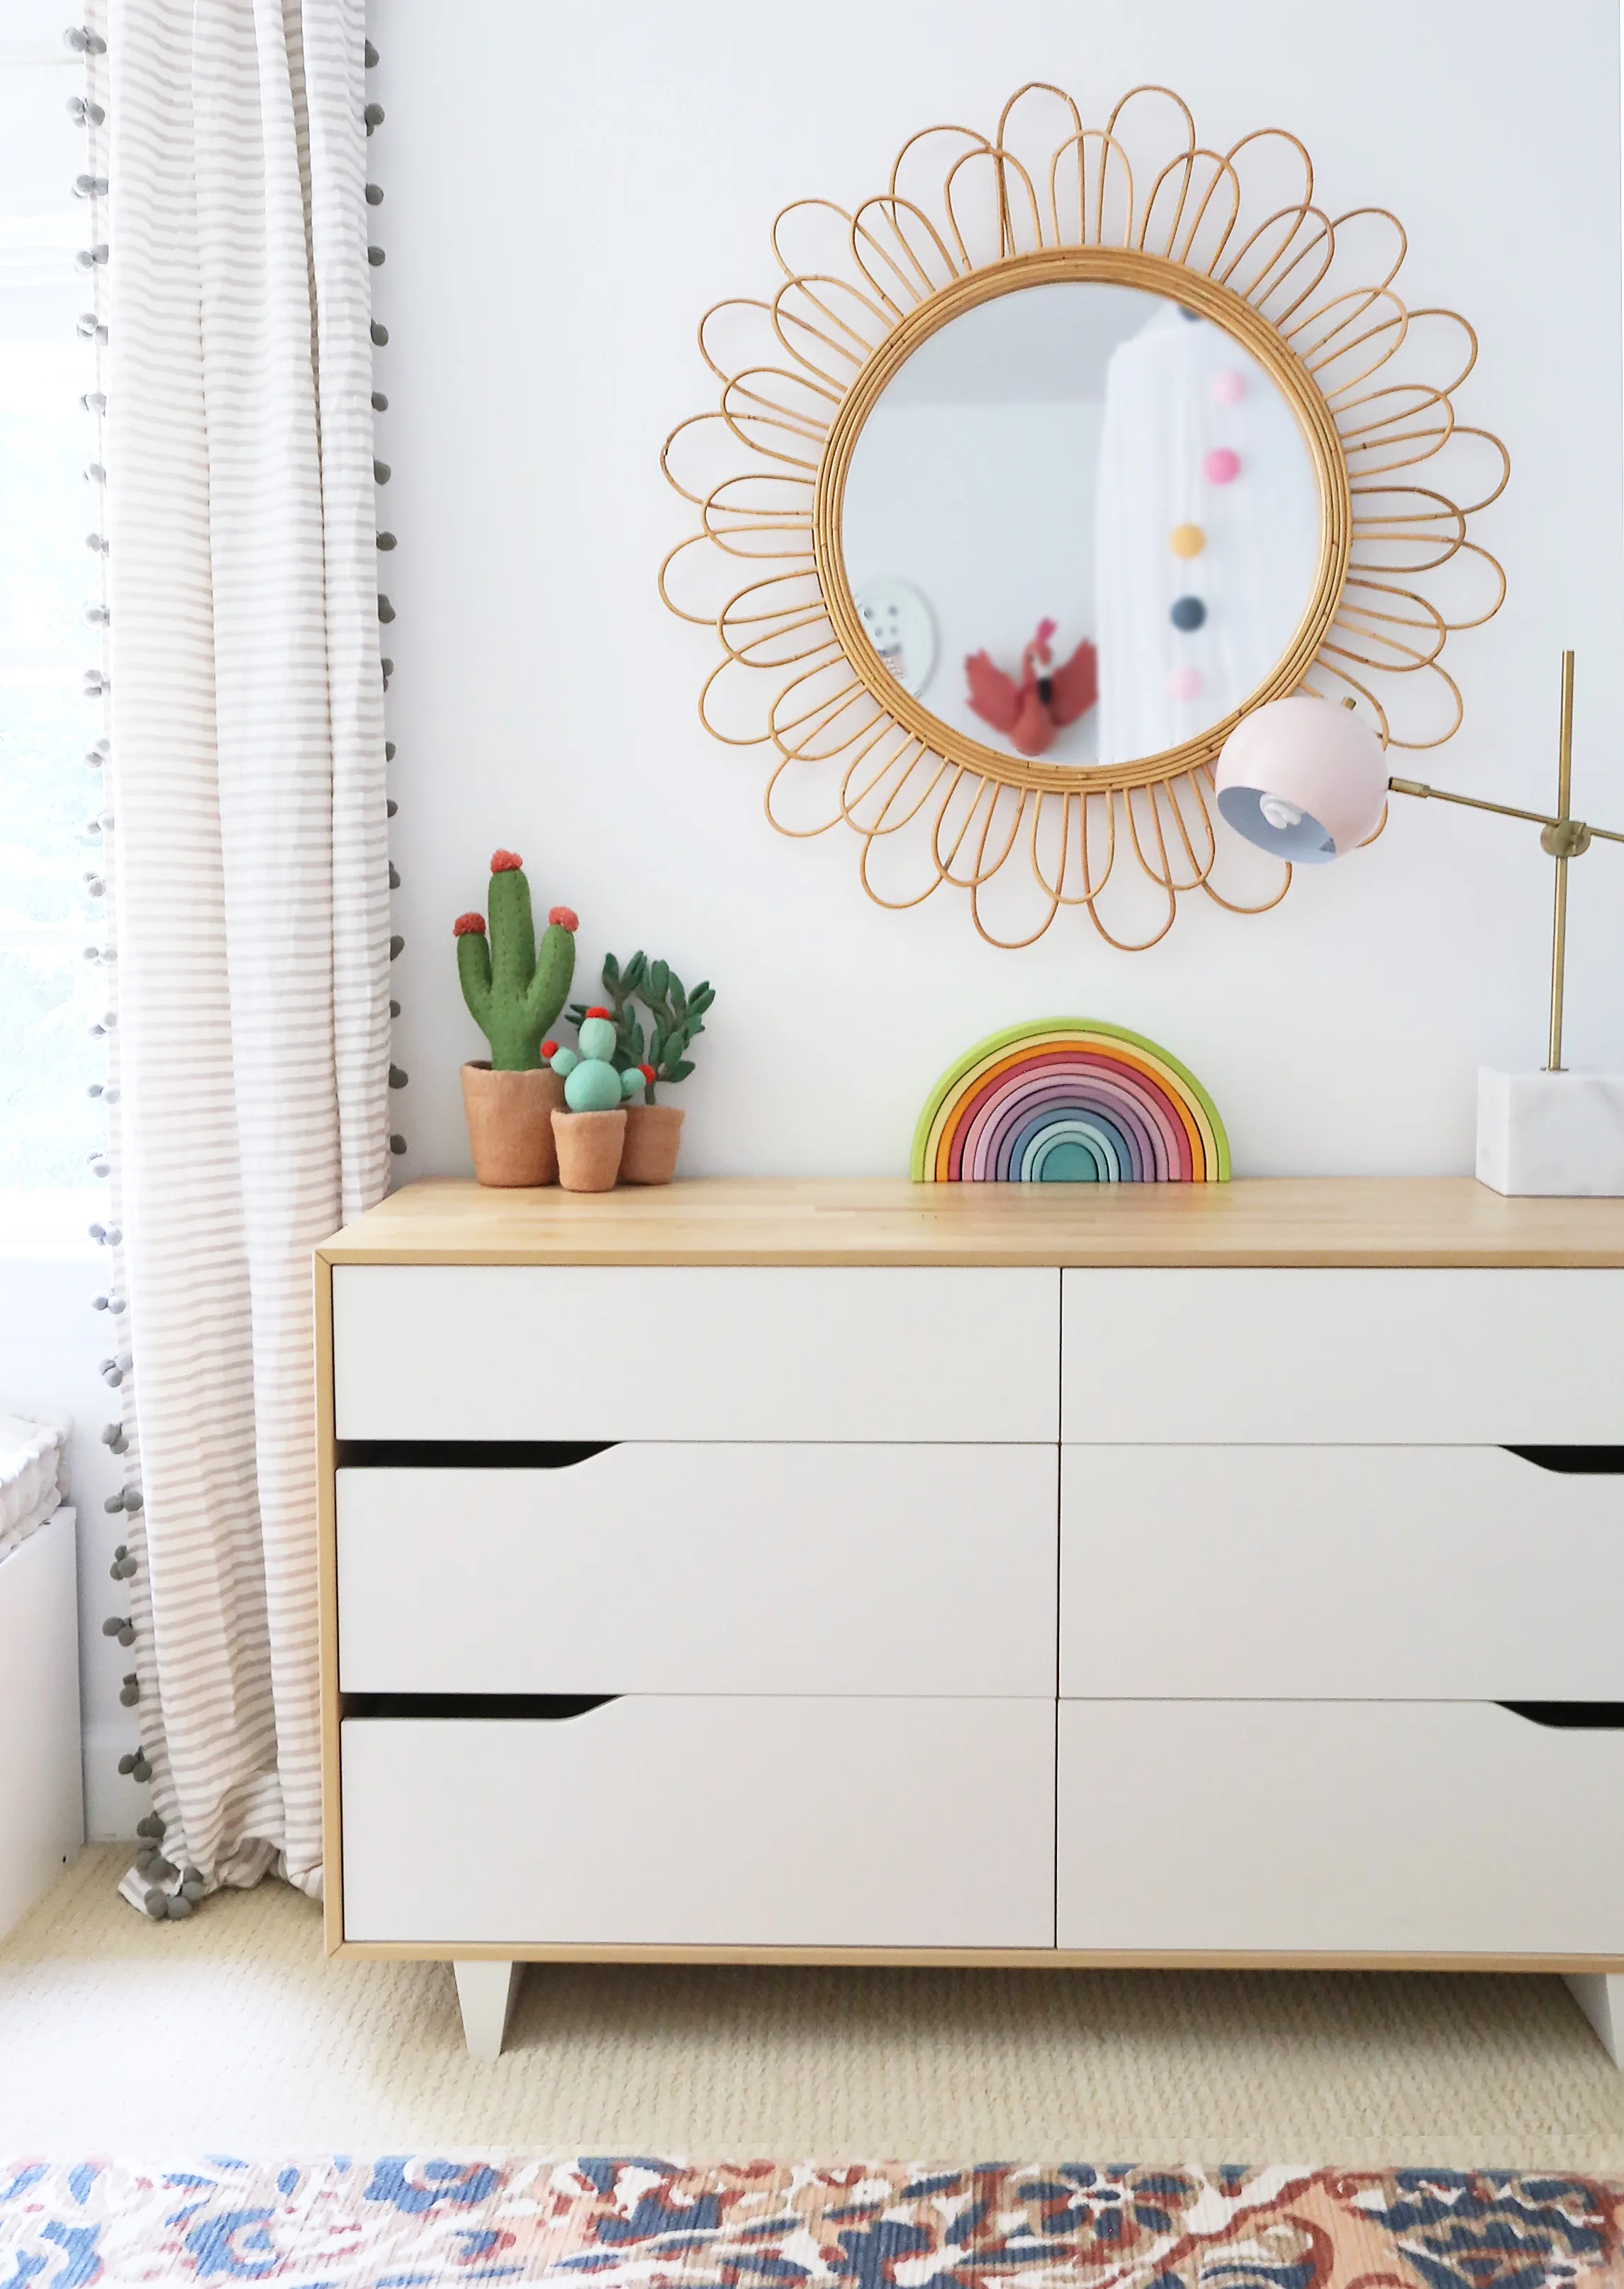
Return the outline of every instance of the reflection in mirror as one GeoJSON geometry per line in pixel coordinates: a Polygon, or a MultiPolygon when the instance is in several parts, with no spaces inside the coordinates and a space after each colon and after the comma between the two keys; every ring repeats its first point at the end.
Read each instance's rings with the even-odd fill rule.
{"type": "Polygon", "coordinates": [[[1071,766],[1134,762],[1196,738],[1246,701],[1278,664],[1310,600],[1321,549],[1319,492],[1305,442],[1289,403],[1264,370],[1221,327],[1156,294],[1092,280],[1031,285],[971,307],[925,339],[884,388],[858,435],[847,480],[840,531],[847,578],[857,600],[918,597],[914,626],[930,630],[930,665],[921,682],[922,641],[894,644],[872,607],[864,615],[879,650],[942,722],[999,750],[1071,766]]]}

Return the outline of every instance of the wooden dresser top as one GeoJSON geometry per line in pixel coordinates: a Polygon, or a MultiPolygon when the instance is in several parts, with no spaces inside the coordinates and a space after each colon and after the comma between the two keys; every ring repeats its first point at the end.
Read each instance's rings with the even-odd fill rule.
{"type": "Polygon", "coordinates": [[[711,1265],[1624,1267],[1624,1200],[1505,1199],[1468,1177],[1249,1179],[1217,1185],[917,1185],[902,1179],[699,1179],[596,1195],[484,1189],[466,1180],[431,1180],[406,1185],[319,1248],[328,1263],[711,1265]]]}

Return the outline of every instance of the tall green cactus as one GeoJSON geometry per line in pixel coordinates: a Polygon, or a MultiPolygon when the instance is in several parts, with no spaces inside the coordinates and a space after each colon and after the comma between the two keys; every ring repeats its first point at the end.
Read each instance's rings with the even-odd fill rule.
{"type": "Polygon", "coordinates": [[[573,976],[577,916],[567,907],[553,907],[537,953],[529,886],[518,855],[500,849],[492,854],[489,900],[490,925],[477,911],[465,913],[455,922],[459,979],[466,1005],[490,1042],[494,1070],[530,1071],[541,1065],[540,1045],[564,1005],[573,976]]]}

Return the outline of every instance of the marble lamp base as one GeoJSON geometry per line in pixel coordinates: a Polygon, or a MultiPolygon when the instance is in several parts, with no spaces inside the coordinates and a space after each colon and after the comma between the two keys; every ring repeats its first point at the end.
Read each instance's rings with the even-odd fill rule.
{"type": "Polygon", "coordinates": [[[1511,1073],[1480,1067],[1476,1176],[1485,1185],[1508,1196],[1624,1196],[1624,1075],[1568,1071],[1511,1073]]]}

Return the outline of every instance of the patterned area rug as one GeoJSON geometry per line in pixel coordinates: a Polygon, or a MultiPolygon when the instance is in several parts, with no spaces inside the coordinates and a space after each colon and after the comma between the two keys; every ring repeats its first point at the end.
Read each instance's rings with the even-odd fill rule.
{"type": "Polygon", "coordinates": [[[402,2155],[266,2165],[214,2157],[190,2167],[152,2169],[116,2161],[0,2163],[0,2289],[82,2289],[82,2285],[257,2281],[300,2289],[412,2289],[446,2283],[589,2279],[621,2289],[795,2289],[801,2284],[879,2289],[1624,2289],[1624,2185],[1572,2176],[1485,2171],[983,2165],[969,2167],[694,2165],[658,2158],[433,2158],[402,2155]]]}

